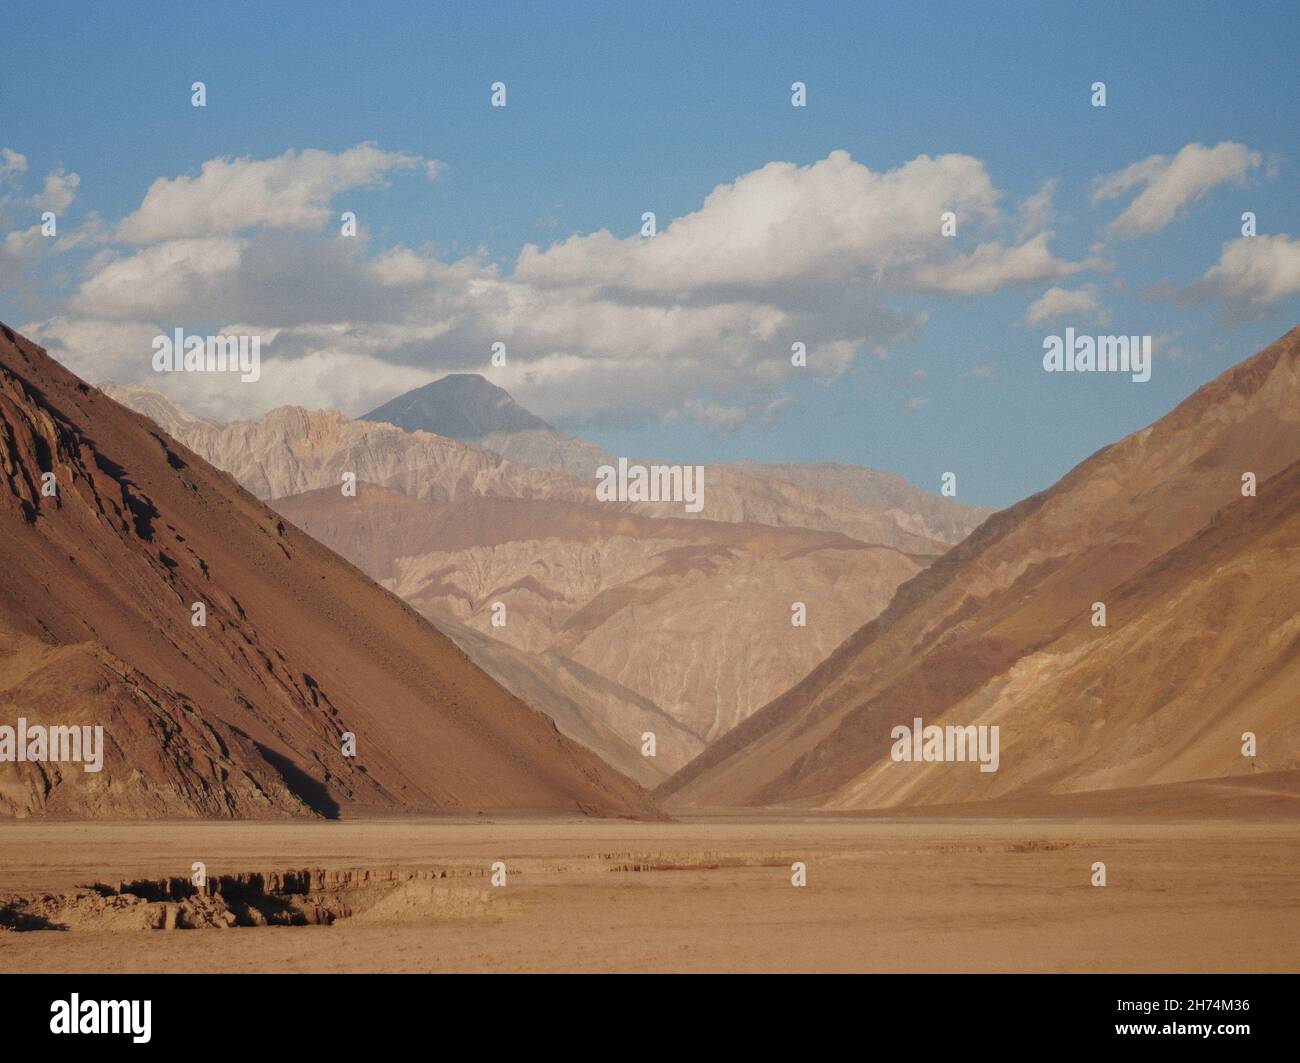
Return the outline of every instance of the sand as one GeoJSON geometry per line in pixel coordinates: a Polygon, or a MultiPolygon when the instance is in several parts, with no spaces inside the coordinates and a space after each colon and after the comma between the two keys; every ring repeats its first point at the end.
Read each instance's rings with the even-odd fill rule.
{"type": "Polygon", "coordinates": [[[393,896],[363,915],[322,926],[155,931],[132,929],[0,931],[0,972],[654,971],[968,971],[1195,972],[1300,970],[1300,824],[1292,814],[1230,819],[977,818],[961,817],[697,817],[664,824],[561,818],[389,819],[307,823],[15,823],[0,827],[0,895],[67,891],[97,881],[185,874],[200,859],[212,874],[286,868],[439,868],[451,872],[445,883],[393,896]],[[1089,885],[1094,861],[1106,863],[1108,886],[1089,885]],[[791,886],[791,863],[807,865],[807,887],[791,886]],[[506,885],[490,886],[491,863],[506,862],[506,885]]]}

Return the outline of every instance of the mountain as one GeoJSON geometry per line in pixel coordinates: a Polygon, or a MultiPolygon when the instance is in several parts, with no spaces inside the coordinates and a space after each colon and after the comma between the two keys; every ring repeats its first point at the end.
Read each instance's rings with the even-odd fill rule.
{"type": "Polygon", "coordinates": [[[805,675],[851,632],[885,606],[896,587],[949,547],[943,536],[976,524],[984,515],[878,473],[877,506],[856,501],[851,467],[834,467],[846,483],[842,495],[728,466],[707,466],[704,512],[687,514],[680,504],[598,503],[592,481],[510,461],[482,448],[423,431],[285,406],[255,420],[223,424],[191,416],[155,391],[104,385],[108,393],[143,411],[311,534],[346,557],[456,638],[479,666],[556,720],[561,729],[645,783],[656,784],[714,739],[805,675]],[[659,736],[655,762],[639,756],[640,736],[648,728],[659,736]],[[354,471],[361,486],[355,499],[340,492],[341,472],[354,471]],[[506,645],[502,648],[459,636],[449,620],[506,645]],[[808,626],[796,629],[790,623],[794,602],[808,606],[808,626]],[[490,624],[491,609],[500,601],[510,617],[504,628],[490,624]],[[643,721],[647,711],[661,720],[657,728],[643,721]]]}
{"type": "MultiPolygon", "coordinates": [[[[106,381],[98,386],[107,395],[147,416],[262,499],[269,500],[339,484],[342,472],[353,472],[359,480],[388,487],[414,497],[448,501],[477,496],[563,500],[646,516],[761,524],[841,533],[863,541],[932,559],[945,551],[992,512],[932,496],[886,474],[873,474],[903,484],[921,510],[910,511],[894,497],[877,506],[855,499],[855,488],[836,493],[781,478],[774,470],[790,468],[794,477],[808,479],[821,466],[755,466],[757,472],[726,463],[707,467],[704,510],[690,514],[679,502],[596,503],[593,477],[580,477],[540,465],[507,460],[491,450],[420,430],[409,432],[384,422],[352,420],[335,411],[308,411],[299,407],[279,407],[254,420],[223,423],[192,415],[155,390],[140,385],[120,386],[106,381]]],[[[827,465],[847,480],[854,467],[827,465]]]]}
{"type": "Polygon", "coordinates": [[[917,488],[900,476],[865,467],[828,462],[814,463],[780,463],[734,462],[721,467],[757,478],[789,484],[852,502],[870,511],[880,512],[897,526],[925,539],[950,545],[958,543],[997,510],[986,507],[971,507],[917,488]]]}
{"type": "Polygon", "coordinates": [[[510,433],[551,428],[546,422],[522,407],[505,391],[478,374],[450,374],[389,401],[358,419],[391,423],[409,432],[426,431],[465,441],[472,441],[495,432],[510,433]]]}
{"type": "MultiPolygon", "coordinates": [[[[899,476],[861,467],[837,464],[731,462],[708,466],[706,519],[842,532],[865,541],[934,556],[963,538],[995,510],[964,505],[918,489],[899,476]]],[[[406,393],[362,416],[360,420],[392,423],[408,432],[433,433],[495,452],[511,462],[535,468],[560,470],[590,482],[601,465],[616,463],[618,459],[594,444],[559,432],[514,401],[508,393],[477,374],[452,374],[406,393]]],[[[157,408],[159,395],[146,400],[157,408]]],[[[656,509],[655,515],[676,515],[656,509]]]]}
{"type": "MultiPolygon", "coordinates": [[[[270,500],[339,484],[343,472],[413,497],[452,501],[475,496],[560,500],[646,516],[761,524],[835,532],[923,557],[938,557],[952,542],[931,533],[923,520],[892,505],[888,509],[866,505],[847,495],[827,493],[767,474],[757,475],[727,465],[707,466],[704,509],[689,514],[680,503],[596,503],[593,479],[508,460],[487,449],[423,431],[408,432],[387,423],[352,420],[335,411],[308,411],[299,407],[277,407],[256,420],[223,423],[191,415],[157,391],[138,385],[122,387],[107,381],[99,386],[109,396],[143,413],[211,463],[228,472],[261,499],[270,500]]],[[[958,525],[974,528],[988,512],[941,501],[956,508],[958,525]]]]}
{"type": "Polygon", "coordinates": [[[1101,790],[1300,767],[1295,697],[1300,636],[1300,528],[1296,514],[1300,451],[1300,328],[1203,387],[1163,419],[1088,458],[1050,489],[990,518],[964,542],[900,588],[888,608],[853,635],[806,678],[718,741],[656,792],[680,806],[769,805],[850,809],[1101,790]],[[893,729],[920,717],[924,724],[1000,727],[1000,767],[986,774],[970,763],[893,763],[893,729]],[[1258,757],[1241,757],[1242,732],[1257,734],[1258,757]],[[1241,497],[1242,476],[1249,472],[1258,478],[1258,497],[1241,497]],[[1107,606],[1106,627],[1093,627],[1095,601],[1107,606]]]}
{"type": "Polygon", "coordinates": [[[523,408],[504,390],[477,374],[452,374],[408,392],[361,416],[358,420],[390,423],[408,432],[422,431],[447,437],[493,451],[508,460],[528,466],[561,470],[588,481],[594,478],[598,467],[616,460],[595,444],[560,433],[540,418],[523,408]]]}
{"type": "Polygon", "coordinates": [[[226,423],[195,417],[155,390],[139,386],[119,387],[110,382],[100,385],[105,394],[149,417],[207,461],[230,474],[257,497],[268,500],[329,486],[338,487],[344,472],[354,473],[357,479],[389,486],[411,496],[448,500],[479,495],[563,499],[591,501],[592,486],[567,475],[508,462],[495,453],[423,432],[410,433],[388,424],[352,420],[335,411],[310,411],[297,407],[280,407],[255,420],[226,423]]]}
{"type": "MultiPolygon", "coordinates": [[[[412,497],[365,484],[352,499],[333,488],[276,500],[277,510],[435,621],[447,616],[532,655],[555,655],[636,694],[701,742],[712,741],[805,674],[862,621],[885,607],[895,587],[920,569],[922,562],[891,548],[877,547],[834,533],[723,522],[645,517],[597,506],[577,506],[561,501],[473,498],[447,504],[412,497]],[[791,625],[794,602],[806,605],[807,626],[791,625]],[[498,603],[505,610],[500,627],[491,623],[498,603]]],[[[685,750],[660,734],[659,748],[665,764],[685,750]]]]}
{"type": "Polygon", "coordinates": [[[513,694],[552,718],[560,732],[599,754],[608,764],[647,787],[657,786],[704,749],[704,742],[649,700],[554,652],[525,652],[444,615],[425,615],[479,666],[513,694]],[[656,749],[653,757],[641,753],[647,731],[655,736],[656,749]]]}
{"type": "Polygon", "coordinates": [[[641,788],[556,731],[552,722],[501,688],[413,610],[307,535],[301,533],[151,421],[107,398],[5,326],[0,341],[0,566],[0,723],[48,726],[103,726],[103,771],[89,773],[76,763],[0,763],[0,808],[10,815],[49,814],[86,817],[337,815],[344,811],[532,809],[646,817],[659,813],[641,788]],[[341,755],[347,733],[356,736],[356,758],[341,755]]]}

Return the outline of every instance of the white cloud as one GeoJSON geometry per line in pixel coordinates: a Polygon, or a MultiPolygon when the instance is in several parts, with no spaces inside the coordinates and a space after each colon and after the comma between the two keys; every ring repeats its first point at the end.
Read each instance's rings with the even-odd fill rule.
{"type": "Polygon", "coordinates": [[[1020,207],[1018,236],[1022,239],[1045,228],[1050,224],[1053,213],[1053,199],[1057,183],[1055,179],[1048,179],[1043,182],[1038,191],[1026,198],[1020,207]]]}
{"type": "Polygon", "coordinates": [[[139,208],[119,224],[118,238],[137,244],[177,238],[233,234],[253,228],[318,230],[331,218],[330,203],[337,194],[350,189],[380,187],[392,172],[422,167],[429,178],[437,176],[438,164],[411,154],[386,152],[367,142],[337,154],[315,149],[288,152],[274,159],[216,158],[204,163],[197,177],[158,178],[148,190],[139,208]]]}
{"type": "Polygon", "coordinates": [[[26,157],[10,148],[6,147],[0,150],[0,180],[25,173],[28,167],[28,161],[26,157]]]}
{"type": "MultiPolygon", "coordinates": [[[[540,415],[573,423],[626,413],[687,416],[724,429],[774,416],[773,396],[789,381],[791,343],[807,344],[809,376],[828,379],[850,367],[861,350],[880,351],[918,336],[927,311],[891,307],[894,296],[924,293],[970,295],[1050,280],[1096,265],[1057,259],[1045,229],[1020,244],[989,238],[1029,216],[1045,218],[1051,190],[1046,184],[1028,208],[1000,211],[1000,195],[979,160],[964,155],[923,156],[879,174],[838,151],[813,164],[772,163],[714,189],[695,212],[665,223],[651,241],[602,232],[524,248],[510,271],[481,253],[453,262],[401,245],[372,253],[364,233],[350,241],[335,237],[331,199],[341,190],[378,183],[394,172],[430,164],[363,144],[336,155],[317,151],[291,152],[271,160],[215,159],[194,176],[155,180],[137,210],[116,226],[117,243],[93,258],[63,317],[33,326],[52,349],[88,338],[73,322],[111,323],[110,335],[147,336],[122,367],[91,374],[128,383],[150,336],[173,329],[243,322],[263,339],[263,382],[241,400],[263,408],[284,379],[304,404],[353,403],[344,412],[355,413],[385,397],[343,389],[316,365],[396,391],[447,370],[485,371],[493,342],[507,343],[508,367],[493,376],[540,415]],[[940,236],[940,214],[957,211],[960,240],[940,236]]],[[[209,414],[228,401],[203,391],[209,414]]],[[[114,357],[101,342],[94,345],[110,365],[114,357]]]]}
{"type": "MultiPolygon", "coordinates": [[[[779,399],[746,407],[698,400],[694,398],[687,398],[681,406],[680,413],[706,426],[722,432],[731,432],[745,425],[764,425],[771,424],[780,410],[791,401],[787,398],[779,399]]],[[[679,415],[679,411],[673,411],[669,416],[679,415]]]]}
{"type": "Polygon", "coordinates": [[[1104,323],[1110,320],[1109,311],[1103,306],[1091,290],[1071,290],[1059,287],[1052,287],[1029,305],[1025,317],[1025,325],[1032,327],[1045,321],[1064,317],[1079,321],[1087,320],[1104,323]]]}
{"type": "Polygon", "coordinates": [[[44,180],[42,190],[31,197],[26,201],[32,209],[39,211],[51,211],[58,214],[66,210],[75,199],[80,182],[79,176],[74,173],[67,173],[59,168],[47,174],[44,180]]]}
{"type": "Polygon", "coordinates": [[[1269,312],[1283,299],[1300,294],[1300,241],[1283,234],[1268,236],[1242,237],[1224,244],[1219,261],[1196,282],[1178,294],[1183,302],[1219,302],[1237,316],[1258,316],[1269,312]]]}
{"type": "Polygon", "coordinates": [[[220,282],[238,269],[244,242],[234,237],[172,240],[147,248],[129,256],[108,261],[83,284],[71,303],[73,311],[92,318],[133,320],[179,315],[188,307],[212,306],[220,282]]]}
{"type": "Polygon", "coordinates": [[[940,214],[955,211],[960,231],[977,230],[1002,222],[997,193],[980,160],[965,155],[921,156],[893,170],[876,174],[843,151],[835,151],[809,167],[776,161],[713,190],[698,211],[677,219],[650,240],[636,235],[621,239],[604,230],[588,236],[576,235],[543,251],[531,244],[520,255],[515,277],[540,287],[588,286],[667,296],[718,291],[770,292],[774,287],[870,280],[885,288],[965,291],[955,276],[973,263],[980,274],[973,287],[982,291],[1026,279],[1049,279],[1073,267],[1055,260],[1046,248],[1047,233],[1022,246],[982,245],[964,259],[940,233],[940,214]]]}
{"type": "MultiPolygon", "coordinates": [[[[49,250],[65,251],[87,241],[90,235],[90,228],[70,232],[59,220],[60,236],[53,240],[45,234],[40,215],[49,210],[60,216],[75,200],[80,180],[79,175],[56,168],[45,175],[41,190],[28,197],[21,195],[22,178],[29,171],[27,158],[7,147],[0,150],[0,183],[5,190],[0,196],[0,222],[24,226],[6,233],[0,241],[0,284],[15,288],[39,259],[49,250]]],[[[92,217],[90,227],[99,220],[92,217]]]]}
{"type": "Polygon", "coordinates": [[[1186,350],[1184,346],[1178,341],[1185,330],[1180,330],[1174,333],[1160,333],[1152,336],[1152,349],[1153,357],[1166,361],[1183,364],[1192,364],[1196,358],[1186,350]]]}
{"type": "Polygon", "coordinates": [[[944,262],[917,266],[910,272],[909,285],[919,290],[961,295],[988,294],[1007,287],[1028,285],[1073,274],[1082,270],[1099,268],[1105,264],[1098,260],[1074,263],[1058,260],[1046,246],[1053,235],[1045,230],[1021,245],[1008,247],[996,242],[981,244],[972,251],[944,262]]]}
{"type": "Polygon", "coordinates": [[[26,323],[20,327],[23,333],[44,346],[65,365],[84,379],[93,382],[110,379],[126,382],[154,383],[146,375],[151,376],[152,340],[160,329],[151,322],[99,319],[78,315],[60,315],[48,319],[26,323]]]}
{"type": "Polygon", "coordinates": [[[1093,204],[1118,197],[1137,188],[1142,189],[1124,211],[1110,223],[1110,228],[1118,233],[1131,237],[1155,232],[1165,227],[1180,211],[1218,185],[1226,183],[1242,184],[1250,171],[1261,166],[1261,155],[1238,143],[1222,142],[1211,149],[1197,142],[1186,145],[1175,156],[1153,155],[1132,164],[1124,170],[1098,178],[1092,194],[1093,204]]]}

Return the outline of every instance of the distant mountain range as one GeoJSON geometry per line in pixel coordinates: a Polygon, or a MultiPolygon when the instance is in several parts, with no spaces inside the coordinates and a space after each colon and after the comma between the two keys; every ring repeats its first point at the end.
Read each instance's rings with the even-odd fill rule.
{"type": "Polygon", "coordinates": [[[447,632],[492,676],[554,718],[562,729],[647,785],[656,785],[754,710],[804,676],[856,628],[886,606],[893,591],[988,514],[926,493],[895,476],[844,466],[708,466],[704,511],[694,515],[671,503],[601,503],[594,497],[595,467],[583,478],[564,472],[554,455],[586,452],[594,462],[615,461],[593,444],[560,435],[481,377],[459,374],[416,389],[355,422],[337,413],[280,408],[255,421],[223,424],[192,416],[149,388],[102,385],[108,394],[148,415],[297,524],[400,595],[447,632]],[[346,470],[358,476],[358,497],[344,497],[339,481],[346,470]],[[656,732],[656,758],[640,756],[641,734],[656,732]],[[806,627],[791,624],[796,602],[808,613],[806,627]],[[822,468],[835,491],[816,487],[822,468]],[[488,440],[522,461],[485,449],[488,440]],[[504,607],[505,625],[491,623],[497,608],[504,607]]]}

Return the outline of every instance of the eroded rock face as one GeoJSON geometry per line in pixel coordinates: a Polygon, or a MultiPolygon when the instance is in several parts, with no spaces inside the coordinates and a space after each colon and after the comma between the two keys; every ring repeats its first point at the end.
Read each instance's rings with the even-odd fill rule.
{"type": "Polygon", "coordinates": [[[103,770],[53,760],[0,763],[0,813],[8,815],[147,816],[335,816],[348,807],[437,810],[546,809],[606,815],[658,815],[643,789],[555,731],[551,721],[502,689],[414,611],[262,504],[152,422],[108,399],[6,328],[0,336],[0,676],[0,723],[103,727],[103,770]],[[343,755],[343,737],[356,735],[356,757],[343,755]]]}
{"type": "Polygon", "coordinates": [[[486,911],[492,894],[477,880],[483,877],[482,869],[335,869],[307,868],[216,875],[197,886],[189,878],[179,877],[93,885],[62,894],[0,898],[0,931],[65,930],[114,931],[220,929],[275,926],[325,926],[363,914],[373,920],[422,921],[473,916],[486,911]]]}
{"type": "MultiPolygon", "coordinates": [[[[287,519],[330,546],[436,622],[448,618],[519,650],[562,685],[572,686],[568,662],[615,685],[656,709],[649,716],[630,709],[615,720],[594,707],[587,718],[602,717],[618,736],[617,747],[638,752],[645,729],[658,735],[656,762],[678,768],[701,748],[808,673],[866,618],[884,609],[895,587],[920,569],[923,562],[894,549],[874,547],[835,533],[718,522],[649,518],[556,502],[472,498],[452,505],[427,502],[368,485],[353,499],[329,490],[276,501],[287,519]],[[665,731],[651,716],[665,717],[696,741],[665,731]],[[806,625],[792,624],[796,602],[806,609],[806,625]]],[[[474,658],[507,683],[506,662],[474,658]]],[[[592,746],[612,758],[614,744],[592,746]]]]}

